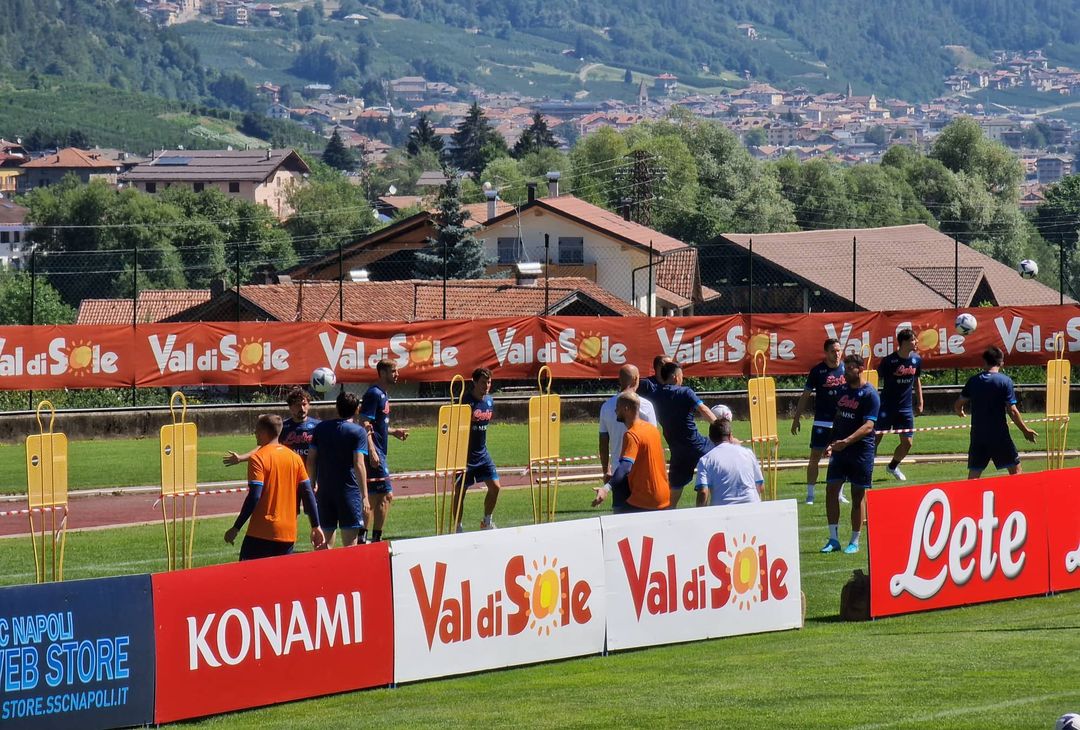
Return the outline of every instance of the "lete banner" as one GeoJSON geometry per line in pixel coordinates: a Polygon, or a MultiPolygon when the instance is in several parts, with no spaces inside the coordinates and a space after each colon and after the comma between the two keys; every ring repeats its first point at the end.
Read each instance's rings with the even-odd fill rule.
{"type": "Polygon", "coordinates": [[[150,324],[131,326],[0,326],[0,389],[32,389],[137,386],[304,384],[316,367],[331,367],[341,382],[374,381],[376,364],[384,357],[395,361],[404,380],[445,381],[481,366],[492,368],[501,379],[532,379],[543,365],[549,365],[557,378],[616,377],[620,366],[631,362],[647,369],[657,353],[682,361],[689,376],[729,376],[749,374],[754,351],[766,352],[770,374],[802,374],[820,360],[824,339],[838,338],[847,352],[870,351],[876,361],[892,351],[897,330],[912,327],[927,368],[979,367],[981,353],[989,344],[1003,348],[1011,365],[1042,364],[1052,355],[1055,336],[1062,335],[1068,355],[1080,352],[1080,305],[972,309],[980,326],[966,338],[954,332],[955,310],[749,315],[673,318],[602,317],[501,318],[400,323],[264,322],[150,324]]]}
{"type": "Polygon", "coordinates": [[[388,545],[379,543],[359,548],[331,550],[153,575],[154,612],[157,640],[157,681],[155,722],[159,723],[393,683],[393,623],[388,545]]]}
{"type": "Polygon", "coordinates": [[[0,726],[6,728],[104,728],[151,724],[153,719],[154,697],[154,642],[150,576],[136,576],[0,588],[0,726]]]}
{"type": "MultiPolygon", "coordinates": [[[[867,497],[872,616],[876,617],[1047,593],[1049,585],[1048,540],[1048,506],[1057,511],[1065,506],[1047,502],[1047,473],[1028,474],[882,490],[869,490],[867,497]]],[[[1074,490],[1080,487],[1080,470],[1068,470],[1054,473],[1054,479],[1068,484],[1074,490]]]]}
{"type": "Polygon", "coordinates": [[[794,500],[783,501],[642,514],[604,516],[602,520],[608,613],[608,649],[615,650],[801,627],[801,592],[797,508],[794,500]]]}
{"type": "Polygon", "coordinates": [[[603,651],[606,611],[600,520],[585,520],[398,541],[393,544],[393,574],[395,621],[395,678],[402,682],[599,653],[603,651]]]}
{"type": "Polygon", "coordinates": [[[1057,592],[1080,589],[1080,468],[1053,472],[1053,478],[1046,480],[1045,488],[1049,526],[1049,553],[1050,591],[1057,592]]]}

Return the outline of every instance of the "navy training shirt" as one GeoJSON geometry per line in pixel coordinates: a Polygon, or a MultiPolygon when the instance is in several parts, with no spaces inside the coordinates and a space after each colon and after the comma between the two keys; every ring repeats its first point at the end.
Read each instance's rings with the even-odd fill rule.
{"type": "Polygon", "coordinates": [[[360,417],[370,422],[372,426],[372,434],[374,443],[379,452],[384,456],[387,452],[388,444],[390,404],[389,397],[379,384],[374,384],[367,389],[362,399],[359,410],[360,417]]]}
{"type": "Polygon", "coordinates": [[[477,399],[470,390],[463,398],[462,403],[469,406],[472,412],[468,448],[467,462],[470,467],[491,461],[486,442],[488,426],[493,416],[493,400],[489,394],[477,399]]]}
{"type": "Polygon", "coordinates": [[[840,391],[846,387],[846,382],[844,376],[845,369],[842,362],[832,369],[823,361],[815,366],[809,371],[804,390],[815,392],[814,419],[815,423],[829,424],[833,422],[836,409],[836,399],[840,391]]]}
{"type": "Polygon", "coordinates": [[[674,458],[684,455],[699,457],[712,449],[712,444],[698,431],[695,418],[698,406],[703,402],[689,386],[662,385],[656,390],[652,398],[655,408],[658,422],[674,458]]]}
{"type": "Polygon", "coordinates": [[[908,414],[913,412],[912,400],[915,380],[921,375],[922,358],[913,352],[908,358],[902,358],[895,351],[879,362],[877,369],[882,388],[881,395],[881,410],[888,414],[899,413],[908,414]]]}
{"type": "Polygon", "coordinates": [[[970,378],[960,394],[970,401],[971,431],[971,438],[995,439],[1010,436],[1006,417],[1009,407],[1017,402],[1013,380],[1002,373],[985,371],[970,378]]]}
{"type": "Polygon", "coordinates": [[[312,442],[314,429],[321,421],[310,416],[299,422],[290,417],[283,420],[279,443],[289,448],[302,458],[306,458],[308,450],[312,442]]]}
{"type": "MultiPolygon", "coordinates": [[[[865,384],[858,387],[846,386],[840,390],[836,402],[836,410],[833,428],[833,440],[845,439],[855,432],[868,420],[876,422],[880,408],[880,398],[873,385],[865,384]]],[[[872,429],[860,441],[851,444],[838,455],[855,457],[868,457],[873,460],[875,449],[875,437],[872,429]]]]}
{"type": "Polygon", "coordinates": [[[317,468],[317,482],[319,490],[340,490],[359,489],[359,482],[353,466],[354,453],[368,454],[366,428],[350,420],[339,418],[320,422],[314,429],[312,445],[316,450],[317,468]]]}

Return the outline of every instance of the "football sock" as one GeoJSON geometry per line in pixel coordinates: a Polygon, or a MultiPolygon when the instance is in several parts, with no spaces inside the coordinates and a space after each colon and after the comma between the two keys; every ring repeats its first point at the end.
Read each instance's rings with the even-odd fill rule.
{"type": "Polygon", "coordinates": [[[889,463],[888,465],[888,469],[893,470],[894,470],[898,467],[899,463],[898,459],[893,458],[889,463]]]}
{"type": "Polygon", "coordinates": [[[360,528],[358,536],[358,543],[367,543],[367,532],[366,528],[360,528]]]}
{"type": "Polygon", "coordinates": [[[485,514],[483,518],[483,524],[486,525],[490,525],[492,522],[492,514],[485,514]]]}
{"type": "Polygon", "coordinates": [[[851,540],[850,539],[851,544],[859,545],[860,533],[859,529],[858,530],[852,531],[851,540]]]}
{"type": "Polygon", "coordinates": [[[830,539],[838,541],[838,524],[828,524],[830,539]]]}
{"type": "Polygon", "coordinates": [[[372,542],[377,542],[381,541],[382,537],[382,530],[372,530],[372,542]]]}

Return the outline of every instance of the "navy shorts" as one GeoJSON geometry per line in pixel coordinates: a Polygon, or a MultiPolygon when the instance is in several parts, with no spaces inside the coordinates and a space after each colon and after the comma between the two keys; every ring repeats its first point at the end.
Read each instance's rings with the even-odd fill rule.
{"type": "Polygon", "coordinates": [[[874,465],[872,452],[868,454],[857,454],[852,457],[846,456],[844,452],[832,456],[829,462],[826,479],[827,483],[840,482],[850,482],[853,487],[868,488],[872,487],[872,477],[874,465]]]}
{"type": "Polygon", "coordinates": [[[241,561],[274,557],[290,554],[294,551],[294,543],[269,540],[246,535],[242,543],[239,557],[241,561]]]}
{"type": "Polygon", "coordinates": [[[701,456],[695,453],[691,455],[673,455],[669,464],[668,473],[669,483],[670,489],[677,490],[683,489],[685,485],[694,479],[696,470],[697,463],[701,456]]]}
{"type": "MultiPolygon", "coordinates": [[[[914,416],[913,412],[896,412],[888,413],[881,410],[875,428],[876,431],[899,430],[910,430],[914,428],[914,416]]],[[[896,435],[914,438],[914,433],[909,433],[894,434],[896,435]]]]}
{"type": "Polygon", "coordinates": [[[367,489],[369,494],[389,494],[393,491],[386,454],[382,452],[377,452],[380,460],[379,466],[372,466],[369,459],[366,464],[367,470],[368,484],[367,489]]]}
{"type": "Polygon", "coordinates": [[[813,450],[825,450],[832,441],[832,428],[818,425],[814,425],[811,430],[810,447],[813,450]]]}
{"type": "Polygon", "coordinates": [[[982,438],[978,439],[973,437],[969,445],[968,460],[968,471],[982,472],[992,460],[997,469],[1005,469],[1018,465],[1020,460],[1018,452],[1010,435],[1006,434],[1002,437],[986,439],[982,438]]]}
{"type": "Polygon", "coordinates": [[[339,529],[359,529],[364,527],[363,501],[358,489],[332,489],[328,490],[320,488],[317,494],[317,502],[320,523],[324,531],[331,532],[339,529]]]}
{"type": "Polygon", "coordinates": [[[497,481],[499,477],[495,464],[491,459],[485,461],[468,465],[464,477],[463,485],[466,489],[474,484],[489,481],[497,481]]]}

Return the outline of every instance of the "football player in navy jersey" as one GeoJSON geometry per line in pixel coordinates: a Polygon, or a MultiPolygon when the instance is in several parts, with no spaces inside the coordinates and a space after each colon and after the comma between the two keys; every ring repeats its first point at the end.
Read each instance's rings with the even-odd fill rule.
{"type": "Polygon", "coordinates": [[[820,552],[829,553],[842,551],[849,554],[858,552],[863,515],[862,507],[865,490],[871,487],[875,453],[874,427],[878,417],[880,402],[876,389],[864,381],[863,374],[865,362],[861,354],[850,354],[844,360],[846,385],[838,393],[832,431],[833,440],[826,451],[830,457],[826,480],[826,513],[830,539],[820,552]],[[852,536],[846,548],[841,548],[838,537],[838,526],[840,514],[839,492],[844,482],[851,482],[851,516],[852,536]]]}
{"type": "Polygon", "coordinates": [[[665,362],[660,369],[661,385],[653,394],[651,398],[655,407],[656,416],[671,454],[668,470],[668,477],[670,488],[670,508],[674,509],[677,505],[684,486],[694,478],[698,460],[713,448],[713,444],[698,431],[696,417],[702,417],[710,424],[718,418],[691,388],[683,385],[683,370],[678,362],[665,362]]]}
{"type": "Polygon", "coordinates": [[[478,368],[472,373],[472,386],[461,401],[472,410],[466,471],[455,485],[454,502],[456,514],[456,532],[462,532],[461,521],[463,506],[464,490],[475,483],[482,482],[488,487],[484,505],[484,516],[480,526],[482,530],[494,529],[493,517],[501,486],[496,466],[488,451],[486,439],[488,427],[493,417],[493,401],[490,395],[492,374],[488,368],[478,368]]]}
{"type": "MultiPolygon", "coordinates": [[[[305,460],[312,441],[314,429],[318,425],[319,420],[309,416],[310,400],[308,393],[300,386],[292,388],[287,395],[286,400],[290,416],[282,421],[282,428],[278,442],[294,451],[298,455],[305,460]]],[[[228,450],[222,460],[223,464],[230,466],[243,462],[247,462],[257,449],[243,454],[228,450]]]]}
{"type": "MultiPolygon", "coordinates": [[[[915,333],[907,327],[896,334],[897,349],[879,362],[877,370],[879,375],[881,407],[876,427],[878,431],[898,431],[900,443],[896,448],[886,470],[889,475],[901,481],[907,480],[898,465],[911,450],[914,433],[914,417],[922,414],[923,402],[921,382],[922,359],[916,352],[915,333]]],[[[877,445],[882,441],[883,433],[876,436],[877,445]]]]}
{"type": "Polygon", "coordinates": [[[402,442],[408,438],[408,430],[399,428],[390,429],[390,400],[386,390],[398,382],[397,366],[390,360],[382,359],[376,366],[378,381],[369,387],[362,398],[357,418],[368,430],[371,436],[367,466],[368,472],[368,489],[372,513],[366,521],[372,525],[371,539],[374,543],[380,541],[392,500],[392,485],[387,458],[388,440],[391,435],[402,442]]]}
{"type": "MultiPolygon", "coordinates": [[[[841,346],[838,340],[830,338],[824,341],[824,360],[809,371],[805,386],[796,407],[791,428],[792,435],[797,435],[801,429],[801,417],[807,406],[811,393],[815,397],[813,425],[810,440],[810,453],[806,473],[807,491],[806,504],[813,504],[820,461],[831,440],[837,393],[845,386],[844,374],[845,369],[841,359],[841,346]]],[[[846,501],[841,491],[839,499],[846,501]]]]}

